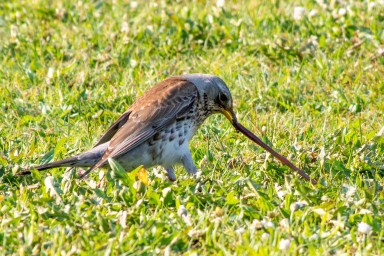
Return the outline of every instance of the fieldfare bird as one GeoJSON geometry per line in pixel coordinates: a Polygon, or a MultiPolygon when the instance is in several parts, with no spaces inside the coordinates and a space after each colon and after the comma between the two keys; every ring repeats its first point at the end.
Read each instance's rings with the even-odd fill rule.
{"type": "MultiPolygon", "coordinates": [[[[145,93],[114,123],[110,127],[93,148],[78,155],[54,162],[33,167],[38,170],[43,170],[56,167],[90,167],[81,177],[81,179],[95,169],[109,165],[108,158],[116,160],[125,170],[130,171],[140,166],[147,168],[159,165],[165,168],[169,180],[175,181],[174,165],[182,164],[189,173],[193,174],[197,172],[189,147],[189,142],[199,127],[209,115],[222,112],[236,129],[276,157],[283,163],[300,174],[304,178],[316,185],[316,180],[312,179],[288,160],[276,152],[238,122],[233,109],[232,97],[228,88],[224,81],[216,76],[204,74],[189,74],[167,78],[145,93]]],[[[29,174],[31,171],[23,171],[19,175],[29,174]]]]}

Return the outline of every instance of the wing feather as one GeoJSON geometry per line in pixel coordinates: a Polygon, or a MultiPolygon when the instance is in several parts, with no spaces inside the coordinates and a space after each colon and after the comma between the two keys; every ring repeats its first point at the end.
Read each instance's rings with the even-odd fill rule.
{"type": "MultiPolygon", "coordinates": [[[[177,119],[189,112],[190,108],[195,102],[198,93],[196,86],[192,83],[180,77],[173,77],[165,80],[147,92],[138,100],[137,100],[127,112],[129,117],[119,129],[113,133],[108,148],[100,160],[81,177],[83,177],[93,170],[104,164],[108,158],[116,158],[130,151],[149,139],[154,135],[172,123],[177,119]]],[[[99,143],[112,134],[108,132],[100,139],[99,143]]],[[[110,129],[115,129],[117,121],[110,129]]]]}
{"type": "Polygon", "coordinates": [[[128,120],[131,110],[127,110],[116,122],[114,122],[104,134],[94,146],[95,147],[106,142],[110,141],[111,139],[116,133],[128,120]]]}

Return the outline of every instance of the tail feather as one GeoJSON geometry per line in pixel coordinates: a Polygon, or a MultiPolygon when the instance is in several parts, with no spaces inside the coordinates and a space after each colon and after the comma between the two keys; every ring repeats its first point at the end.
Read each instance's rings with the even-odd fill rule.
{"type": "Polygon", "coordinates": [[[31,167],[27,170],[20,172],[15,175],[19,176],[23,176],[26,175],[31,174],[30,168],[31,169],[35,169],[39,171],[41,171],[53,168],[60,167],[72,167],[77,166],[77,165],[79,161],[77,156],[73,156],[75,157],[69,157],[69,158],[53,162],[37,166],[31,167]]]}
{"type": "Polygon", "coordinates": [[[26,175],[31,174],[30,169],[35,169],[41,171],[48,169],[59,167],[91,167],[95,165],[99,161],[106,150],[110,142],[105,143],[97,146],[85,152],[78,155],[61,160],[41,165],[34,167],[32,167],[27,170],[20,172],[15,175],[22,176],[26,175]]]}

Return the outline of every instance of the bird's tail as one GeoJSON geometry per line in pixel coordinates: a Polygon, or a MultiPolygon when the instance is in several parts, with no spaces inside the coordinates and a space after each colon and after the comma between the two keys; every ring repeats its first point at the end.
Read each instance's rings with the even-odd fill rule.
{"type": "Polygon", "coordinates": [[[26,175],[31,174],[31,169],[35,169],[39,171],[41,171],[53,168],[62,167],[71,167],[71,166],[75,167],[79,166],[78,163],[78,158],[77,156],[73,156],[65,159],[49,163],[31,167],[24,171],[20,172],[15,175],[19,176],[23,176],[26,175]]]}
{"type": "Polygon", "coordinates": [[[35,169],[41,171],[53,168],[60,167],[90,167],[94,165],[99,161],[106,150],[108,146],[109,142],[107,142],[91,149],[91,150],[85,152],[78,155],[61,160],[29,168],[28,170],[23,171],[16,174],[18,176],[22,176],[26,175],[31,174],[31,169],[35,169]]]}

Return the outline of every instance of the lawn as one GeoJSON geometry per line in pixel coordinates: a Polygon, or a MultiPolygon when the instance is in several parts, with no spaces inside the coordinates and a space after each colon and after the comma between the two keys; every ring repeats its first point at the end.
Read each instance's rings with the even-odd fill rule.
{"type": "Polygon", "coordinates": [[[303,254],[308,255],[383,255],[384,251],[384,1],[255,1],[175,1],[85,1],[12,0],[0,2],[0,254],[33,255],[41,254],[54,255],[118,254],[257,255],[303,254]],[[208,118],[190,143],[192,154],[202,174],[194,178],[181,168],[177,169],[177,181],[170,184],[161,168],[147,170],[148,184],[137,178],[137,173],[123,174],[118,169],[94,171],[87,180],[78,180],[78,170],[55,169],[20,178],[13,175],[26,167],[64,158],[91,148],[102,134],[143,92],[167,77],[185,73],[208,73],[218,75],[228,84],[234,99],[234,105],[239,121],[279,152],[319,181],[318,186],[311,185],[235,130],[225,118],[219,115],[208,118]],[[107,177],[97,186],[104,172],[107,177]]]}

